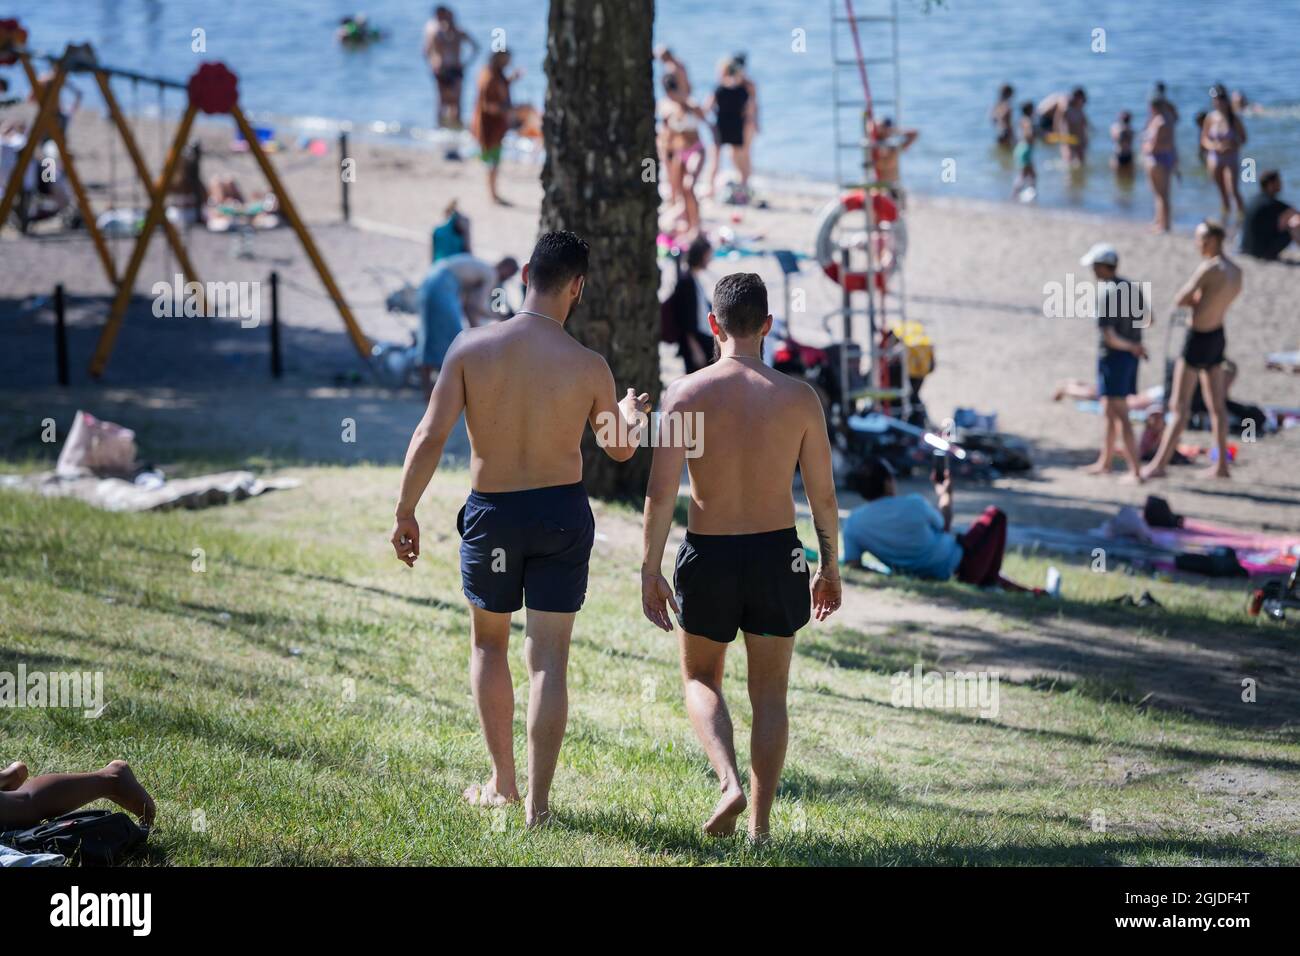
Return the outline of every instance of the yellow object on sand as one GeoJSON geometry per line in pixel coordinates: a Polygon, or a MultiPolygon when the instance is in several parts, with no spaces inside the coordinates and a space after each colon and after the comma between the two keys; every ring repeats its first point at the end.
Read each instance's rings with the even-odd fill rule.
{"type": "Polygon", "coordinates": [[[907,376],[911,379],[924,379],[934,368],[934,351],[933,344],[921,322],[914,320],[907,320],[901,323],[896,322],[891,325],[891,333],[902,343],[907,376]]]}

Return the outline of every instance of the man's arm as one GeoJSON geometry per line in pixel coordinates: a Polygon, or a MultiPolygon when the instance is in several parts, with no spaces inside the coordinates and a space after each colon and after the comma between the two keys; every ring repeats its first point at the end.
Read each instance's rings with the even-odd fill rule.
{"type": "Polygon", "coordinates": [[[1141,358],[1147,358],[1147,352],[1141,343],[1126,339],[1118,335],[1112,326],[1104,325],[1101,330],[1106,347],[1117,351],[1127,351],[1141,358]]]}
{"type": "Polygon", "coordinates": [[[468,56],[462,55],[462,62],[467,63],[475,59],[479,54],[481,47],[479,43],[471,34],[461,31],[459,35],[459,40],[463,43],[468,43],[471,49],[468,56]]]}
{"type": "Polygon", "coordinates": [[[631,386],[623,399],[616,401],[613,375],[603,357],[592,353],[599,366],[596,372],[597,385],[589,416],[589,422],[599,445],[609,457],[621,463],[630,459],[639,446],[649,407],[648,393],[637,394],[631,386]]]}
{"type": "Polygon", "coordinates": [[[1178,292],[1175,299],[1175,307],[1191,307],[1195,305],[1202,291],[1204,278],[1208,270],[1208,262],[1199,266],[1188,281],[1178,292]]]}
{"type": "Polygon", "coordinates": [[[406,454],[391,540],[398,558],[411,567],[419,556],[419,528],[415,516],[416,507],[434,474],[449,435],[466,406],[461,353],[462,337],[457,337],[448,352],[440,371],[427,408],[413,435],[406,454]]]}
{"type": "Polygon", "coordinates": [[[432,56],[434,49],[435,28],[432,21],[426,23],[423,37],[422,48],[423,55],[427,62],[433,65],[432,56]]]}
{"type": "Polygon", "coordinates": [[[809,386],[806,401],[806,424],[799,455],[799,466],[807,499],[812,512],[819,552],[819,562],[811,584],[814,613],[817,620],[824,620],[841,605],[841,587],[838,564],[839,526],[838,505],[835,491],[830,444],[823,409],[817,396],[809,386]]]}
{"type": "MultiPolygon", "coordinates": [[[[686,449],[683,441],[656,441],[644,505],[643,526],[643,559],[641,570],[643,613],[656,626],[668,632],[674,628],[666,610],[668,606],[681,615],[671,589],[662,572],[663,553],[672,522],[686,449]]],[[[662,405],[664,416],[660,420],[660,437],[664,438],[670,416],[680,411],[674,391],[670,386],[662,405]]]]}

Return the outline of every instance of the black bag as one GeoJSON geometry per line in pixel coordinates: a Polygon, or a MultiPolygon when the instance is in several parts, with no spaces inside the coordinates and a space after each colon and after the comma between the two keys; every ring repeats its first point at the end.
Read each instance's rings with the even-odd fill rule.
{"type": "Polygon", "coordinates": [[[1241,565],[1234,548],[1219,545],[1205,553],[1181,553],[1175,556],[1175,566],[1177,570],[1188,571],[1215,577],[1249,577],[1249,572],[1241,565]]]}
{"type": "Polygon", "coordinates": [[[112,865],[146,841],[148,830],[139,826],[125,812],[105,810],[80,810],[46,821],[27,829],[0,832],[0,843],[28,853],[59,853],[78,863],[89,866],[112,865]]]}

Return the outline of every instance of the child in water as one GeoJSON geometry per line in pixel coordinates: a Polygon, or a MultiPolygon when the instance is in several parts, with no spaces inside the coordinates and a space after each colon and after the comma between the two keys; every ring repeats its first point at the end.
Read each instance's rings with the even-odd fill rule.
{"type": "Polygon", "coordinates": [[[1114,144],[1114,152],[1111,159],[1111,166],[1117,173],[1131,173],[1134,168],[1134,155],[1133,151],[1134,131],[1132,125],[1132,113],[1126,110],[1120,112],[1116,121],[1111,128],[1111,137],[1114,144]]]}
{"type": "Polygon", "coordinates": [[[1019,172],[1013,188],[1013,195],[1025,202],[1031,201],[1036,195],[1036,172],[1033,161],[1033,146],[1036,133],[1035,120],[1035,104],[1031,101],[1026,101],[1021,105],[1019,124],[1019,138],[1015,146],[1013,156],[1019,172]]]}

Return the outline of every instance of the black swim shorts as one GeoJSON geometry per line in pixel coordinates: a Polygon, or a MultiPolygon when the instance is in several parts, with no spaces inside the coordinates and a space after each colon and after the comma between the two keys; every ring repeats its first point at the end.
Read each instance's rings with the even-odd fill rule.
{"type": "Polygon", "coordinates": [[[705,535],[688,532],[677,554],[674,584],[682,628],[689,633],[723,643],[734,641],[738,630],[758,635],[791,637],[810,620],[811,610],[808,563],[802,545],[794,528],[762,533],[734,535],[705,535]]]}
{"type": "Polygon", "coordinates": [[[589,558],[594,539],[594,519],[582,483],[509,492],[472,492],[458,515],[457,529],[462,539],[460,549],[463,592],[472,604],[490,612],[509,613],[525,605],[533,610],[572,614],[582,607],[587,587],[589,558]]]}
{"type": "Polygon", "coordinates": [[[1223,327],[1211,331],[1201,332],[1189,330],[1186,338],[1182,356],[1187,366],[1199,370],[1214,368],[1225,360],[1226,340],[1223,327]]]}

